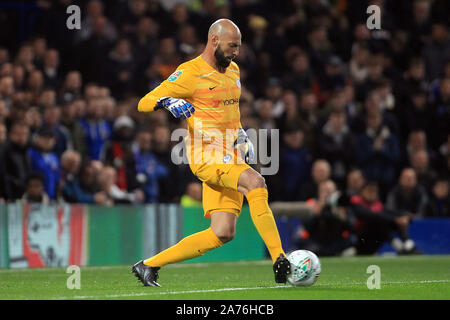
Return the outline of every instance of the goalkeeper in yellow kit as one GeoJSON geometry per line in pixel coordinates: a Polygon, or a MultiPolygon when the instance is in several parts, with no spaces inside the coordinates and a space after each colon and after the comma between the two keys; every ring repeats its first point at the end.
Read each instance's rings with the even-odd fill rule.
{"type": "Polygon", "coordinates": [[[244,195],[248,201],[252,220],[269,251],[272,259],[276,283],[286,283],[286,278],[290,271],[290,265],[285,255],[272,212],[268,204],[268,193],[264,178],[248,164],[254,157],[252,144],[240,123],[239,100],[241,92],[240,71],[233,59],[238,55],[241,44],[241,34],[239,28],[228,19],[220,19],[212,24],[208,33],[208,41],[204,51],[200,56],[180,65],[171,76],[139,101],[138,108],[139,112],[152,112],[159,109],[165,109],[178,118],[187,119],[189,134],[186,138],[188,157],[191,170],[203,183],[203,204],[205,216],[211,220],[210,228],[186,237],[173,246],[146,260],[140,261],[133,266],[132,271],[145,286],[158,286],[158,270],[165,265],[197,257],[232,240],[235,234],[236,223],[241,211],[244,195]],[[244,155],[245,162],[239,161],[236,149],[245,150],[244,155]]]}

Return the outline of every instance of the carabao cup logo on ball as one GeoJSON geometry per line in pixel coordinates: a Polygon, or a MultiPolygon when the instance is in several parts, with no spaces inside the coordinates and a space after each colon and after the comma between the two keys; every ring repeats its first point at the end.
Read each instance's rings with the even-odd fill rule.
{"type": "Polygon", "coordinates": [[[168,81],[172,82],[176,80],[182,73],[183,72],[178,70],[176,71],[169,76],[168,81]]]}
{"type": "Polygon", "coordinates": [[[295,280],[296,281],[300,281],[304,279],[309,276],[312,270],[311,264],[311,260],[310,258],[306,258],[304,259],[298,263],[299,264],[295,267],[293,276],[295,280]]]}

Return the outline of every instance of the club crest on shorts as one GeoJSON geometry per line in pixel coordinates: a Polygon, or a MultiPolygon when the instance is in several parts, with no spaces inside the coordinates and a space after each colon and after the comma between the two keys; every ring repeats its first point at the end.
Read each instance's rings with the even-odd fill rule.
{"type": "Polygon", "coordinates": [[[224,164],[225,163],[231,162],[230,161],[232,158],[233,157],[229,154],[228,154],[224,156],[222,160],[224,164]]]}

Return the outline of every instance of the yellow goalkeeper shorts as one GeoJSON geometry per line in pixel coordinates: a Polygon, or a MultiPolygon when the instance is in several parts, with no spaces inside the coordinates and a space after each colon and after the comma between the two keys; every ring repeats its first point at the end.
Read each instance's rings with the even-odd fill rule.
{"type": "Polygon", "coordinates": [[[212,212],[217,211],[229,212],[239,216],[242,208],[243,200],[243,194],[237,191],[238,181],[240,174],[251,167],[246,164],[206,164],[190,165],[192,171],[203,183],[203,190],[202,199],[205,217],[209,219],[212,212]]]}

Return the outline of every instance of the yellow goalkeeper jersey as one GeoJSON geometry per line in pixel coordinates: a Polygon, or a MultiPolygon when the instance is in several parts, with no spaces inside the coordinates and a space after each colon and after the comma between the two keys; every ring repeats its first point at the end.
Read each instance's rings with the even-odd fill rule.
{"type": "Polygon", "coordinates": [[[189,134],[186,139],[189,162],[193,161],[197,164],[216,160],[222,162],[224,156],[232,152],[232,144],[236,136],[236,129],[241,128],[239,106],[239,101],[241,93],[240,72],[236,63],[232,61],[224,73],[220,73],[205,61],[201,55],[180,65],[172,75],[153,90],[147,94],[139,101],[138,110],[144,112],[153,112],[158,99],[162,97],[182,98],[194,106],[195,112],[187,121],[189,134]],[[223,151],[219,154],[209,151],[214,150],[220,145],[223,151]]]}

